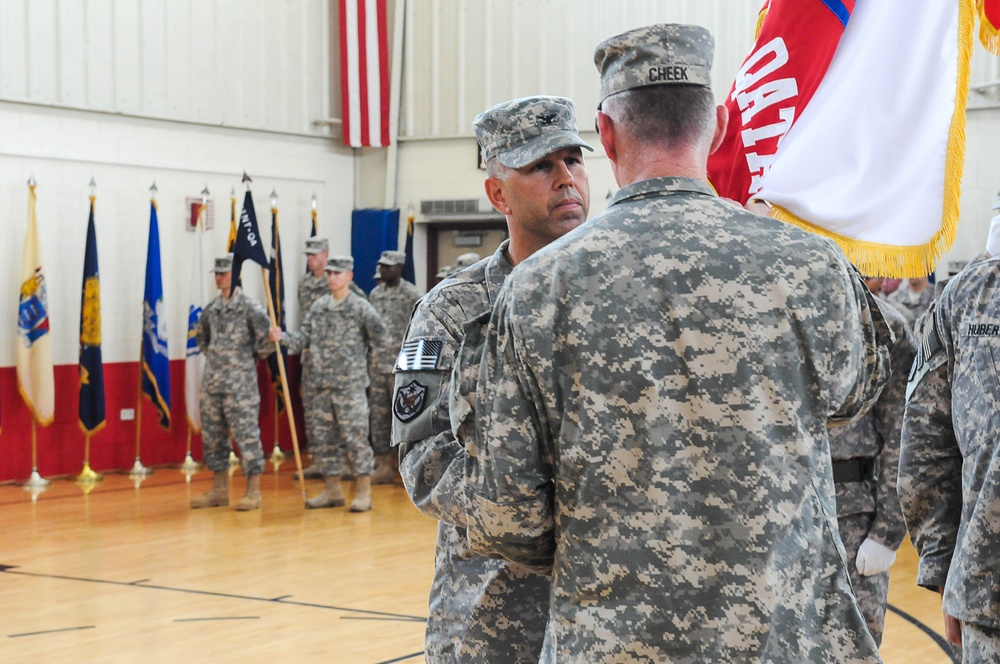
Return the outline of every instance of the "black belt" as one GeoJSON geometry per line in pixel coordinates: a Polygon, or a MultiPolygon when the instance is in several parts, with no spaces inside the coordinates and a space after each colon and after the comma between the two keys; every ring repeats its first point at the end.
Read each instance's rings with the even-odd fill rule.
{"type": "Polygon", "coordinates": [[[844,483],[861,482],[867,480],[876,481],[876,461],[872,458],[857,458],[846,460],[834,460],[832,463],[834,483],[844,483]]]}

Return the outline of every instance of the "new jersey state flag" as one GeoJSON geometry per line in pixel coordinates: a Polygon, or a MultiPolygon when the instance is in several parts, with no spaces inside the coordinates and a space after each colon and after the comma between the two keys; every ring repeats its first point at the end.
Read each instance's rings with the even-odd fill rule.
{"type": "Polygon", "coordinates": [[[54,416],[54,378],[47,292],[37,228],[35,187],[32,183],[29,187],[28,218],[24,246],[17,320],[18,336],[16,347],[16,369],[19,391],[37,423],[43,426],[50,424],[54,416]]]}
{"type": "MultiPolygon", "coordinates": [[[[749,196],[770,203],[772,216],[835,240],[863,273],[893,277],[918,277],[932,272],[938,257],[950,247],[956,232],[965,145],[965,111],[976,17],[997,0],[939,0],[915,3],[910,0],[857,1],[820,83],[810,99],[787,93],[798,72],[808,69],[809,51],[773,50],[772,56],[758,63],[751,73],[768,69],[765,76],[738,76],[732,95],[752,95],[761,114],[770,113],[772,137],[738,113],[730,113],[731,128],[714,163],[744,163],[753,173],[749,196]]],[[[830,12],[849,3],[833,0],[771,0],[759,32],[789,43],[797,32],[779,21],[788,13],[778,11],[786,4],[824,6],[830,12]]],[[[728,190],[719,169],[710,167],[709,177],[721,194],[745,201],[745,192],[728,190]]]]}

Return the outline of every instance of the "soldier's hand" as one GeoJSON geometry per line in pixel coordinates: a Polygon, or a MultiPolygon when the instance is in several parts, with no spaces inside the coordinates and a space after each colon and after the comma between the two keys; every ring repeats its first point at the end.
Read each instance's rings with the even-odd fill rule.
{"type": "Polygon", "coordinates": [[[282,336],[282,331],[280,327],[275,327],[270,329],[269,334],[269,339],[273,342],[277,342],[281,340],[282,336]]]}
{"type": "Polygon", "coordinates": [[[858,573],[865,577],[886,572],[895,561],[896,553],[882,544],[867,537],[862,543],[859,548],[855,563],[858,573]]]}
{"type": "MultiPolygon", "coordinates": [[[[943,611],[945,636],[947,641],[956,645],[962,645],[962,628],[961,621],[943,611]]],[[[943,598],[944,588],[939,589],[943,598]]]]}

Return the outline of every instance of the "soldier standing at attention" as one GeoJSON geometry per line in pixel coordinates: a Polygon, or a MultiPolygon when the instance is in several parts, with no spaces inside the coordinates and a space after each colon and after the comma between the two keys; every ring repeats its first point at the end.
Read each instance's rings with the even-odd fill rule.
{"type": "Polygon", "coordinates": [[[878,651],[853,596],[838,536],[827,423],[851,420],[871,405],[888,378],[890,331],[867,287],[834,242],[720,200],[706,180],[707,157],[724,138],[726,107],[716,106],[709,81],[714,39],[702,26],[654,25],[613,37],[598,46],[594,57],[602,78],[597,128],[619,186],[606,213],[527,258],[508,278],[491,317],[478,387],[476,445],[467,447],[468,536],[472,549],[552,574],[549,620],[542,662],[625,661],[879,663],[878,651]]]}
{"type": "Polygon", "coordinates": [[[260,508],[260,480],[265,464],[259,429],[259,413],[260,399],[255,361],[266,356],[275,350],[268,342],[269,318],[262,305],[246,296],[238,285],[230,291],[233,257],[231,253],[215,259],[214,269],[216,285],[220,292],[205,308],[196,329],[196,341],[206,359],[201,389],[200,403],[203,425],[203,455],[206,466],[214,472],[213,486],[206,494],[191,501],[191,508],[225,506],[229,504],[229,486],[228,475],[230,451],[229,434],[230,430],[240,451],[242,472],[247,479],[246,495],[234,507],[241,512],[260,508]]]}
{"type": "MultiPolygon", "coordinates": [[[[854,592],[871,633],[877,644],[881,644],[884,629],[889,583],[889,569],[895,560],[895,553],[905,536],[906,528],[896,491],[901,433],[907,380],[916,352],[916,342],[902,314],[889,305],[882,305],[882,313],[896,336],[890,352],[891,378],[873,407],[858,420],[848,425],[831,428],[829,434],[836,494],[838,529],[847,554],[848,567],[854,592]]],[[[870,290],[877,297],[879,278],[865,278],[870,290]]]]}
{"type": "Polygon", "coordinates": [[[396,395],[393,406],[393,443],[399,446],[402,479],[414,504],[425,514],[439,520],[435,572],[431,590],[425,643],[428,662],[538,662],[548,616],[549,578],[516,564],[476,555],[469,550],[466,539],[465,446],[474,444],[474,397],[486,322],[500,288],[516,263],[584,222],[589,208],[589,184],[581,148],[592,149],[577,134],[574,103],[561,97],[530,97],[499,104],[479,115],[473,123],[487,166],[486,192],[493,206],[506,217],[510,236],[493,255],[443,280],[419,302],[414,312],[396,368],[396,395]]]}
{"type": "Polygon", "coordinates": [[[382,342],[386,329],[376,311],[366,300],[352,292],[349,285],[353,277],[353,257],[335,256],[328,259],[325,271],[330,293],[316,300],[303,320],[298,332],[282,332],[279,327],[270,330],[271,341],[282,341],[293,351],[309,348],[305,370],[309,379],[303,391],[309,397],[304,409],[314,415],[307,420],[309,440],[315,445],[325,482],[323,492],[305,502],[308,508],[338,507],[346,504],[341,484],[345,451],[356,473],[355,496],[349,511],[360,512],[371,510],[370,478],[373,468],[373,457],[368,440],[369,412],[366,391],[368,386],[367,355],[372,347],[382,342]]]}
{"type": "Polygon", "coordinates": [[[950,281],[925,318],[917,357],[910,376],[903,426],[898,491],[911,540],[920,556],[917,577],[918,585],[941,593],[946,639],[962,646],[964,664],[994,663],[1000,656],[1000,557],[1000,458],[997,453],[1000,416],[1000,268],[1000,227],[994,218],[985,256],[975,259],[950,281]]]}
{"type": "Polygon", "coordinates": [[[370,420],[370,438],[376,462],[376,469],[372,476],[372,484],[394,484],[398,457],[392,453],[390,443],[391,431],[392,371],[414,306],[420,296],[415,285],[401,278],[405,260],[405,253],[401,251],[383,251],[377,265],[381,281],[370,293],[369,300],[382,319],[387,329],[385,343],[373,350],[371,377],[369,392],[370,420]]]}
{"type": "MultiPolygon", "coordinates": [[[[330,292],[325,275],[325,268],[329,253],[328,239],[321,237],[311,237],[306,240],[305,249],[308,270],[298,284],[298,295],[299,315],[304,318],[315,301],[330,292]]],[[[314,441],[307,437],[307,446],[311,455],[310,465],[302,471],[306,479],[321,479],[323,476],[317,455],[314,450],[314,441]]],[[[300,393],[304,404],[312,401],[306,393],[306,387],[309,383],[306,367],[308,353],[306,349],[300,356],[300,393]]],[[[317,416],[304,409],[304,417],[307,423],[317,416]]],[[[297,470],[294,478],[298,480],[297,470]]]]}

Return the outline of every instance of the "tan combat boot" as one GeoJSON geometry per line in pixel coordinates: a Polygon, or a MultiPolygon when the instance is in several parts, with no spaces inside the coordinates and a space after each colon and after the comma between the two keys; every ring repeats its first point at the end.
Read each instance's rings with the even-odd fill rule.
{"type": "Polygon", "coordinates": [[[249,511],[259,509],[261,504],[260,484],[261,480],[261,474],[256,474],[248,477],[247,482],[247,487],[245,496],[236,504],[235,510],[240,511],[249,511]]]}
{"type": "Polygon", "coordinates": [[[371,475],[365,475],[356,477],[355,492],[355,496],[350,507],[350,512],[359,512],[370,511],[372,506],[371,495],[371,475]]]}
{"type": "Polygon", "coordinates": [[[307,500],[305,504],[307,508],[312,509],[328,508],[341,506],[345,505],[345,498],[342,490],[340,477],[334,475],[326,478],[323,491],[315,497],[307,500]]]}
{"type": "Polygon", "coordinates": [[[387,454],[381,454],[376,456],[376,467],[374,472],[371,476],[371,483],[375,485],[395,484],[395,466],[393,463],[393,459],[396,455],[389,453],[387,454]]]}
{"type": "Polygon", "coordinates": [[[190,507],[194,509],[211,507],[226,506],[229,504],[229,481],[228,472],[214,472],[213,484],[212,488],[202,496],[191,500],[190,507]]]}

